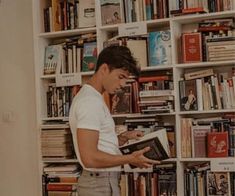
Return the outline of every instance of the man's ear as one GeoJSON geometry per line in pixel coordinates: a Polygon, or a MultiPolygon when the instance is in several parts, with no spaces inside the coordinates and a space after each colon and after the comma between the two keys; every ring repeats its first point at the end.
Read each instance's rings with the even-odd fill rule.
{"type": "Polygon", "coordinates": [[[108,64],[104,63],[100,66],[100,68],[102,72],[102,73],[106,73],[110,71],[109,70],[108,64]]]}

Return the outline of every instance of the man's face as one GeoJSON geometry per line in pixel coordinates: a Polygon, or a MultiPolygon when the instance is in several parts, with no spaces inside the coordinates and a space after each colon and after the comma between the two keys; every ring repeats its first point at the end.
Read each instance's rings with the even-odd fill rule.
{"type": "Polygon", "coordinates": [[[121,69],[115,69],[111,71],[108,70],[106,74],[105,75],[103,82],[103,86],[105,90],[106,91],[110,94],[113,94],[119,90],[123,87],[125,86],[127,79],[128,81],[129,76],[129,72],[125,70],[121,69]]]}

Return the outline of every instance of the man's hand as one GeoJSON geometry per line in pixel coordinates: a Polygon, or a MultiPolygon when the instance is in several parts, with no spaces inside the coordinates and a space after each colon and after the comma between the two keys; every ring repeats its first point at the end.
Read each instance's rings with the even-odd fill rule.
{"type": "Polygon", "coordinates": [[[134,131],[128,131],[124,132],[118,136],[119,142],[119,144],[120,146],[124,144],[129,140],[134,139],[138,139],[142,137],[144,135],[142,131],[136,130],[132,130],[134,131]]]}
{"type": "Polygon", "coordinates": [[[139,150],[132,153],[131,156],[132,157],[130,161],[130,165],[131,164],[137,167],[142,168],[148,168],[155,164],[159,164],[161,162],[159,161],[150,159],[144,156],[144,153],[148,152],[150,149],[150,147],[146,147],[143,149],[139,150]]]}

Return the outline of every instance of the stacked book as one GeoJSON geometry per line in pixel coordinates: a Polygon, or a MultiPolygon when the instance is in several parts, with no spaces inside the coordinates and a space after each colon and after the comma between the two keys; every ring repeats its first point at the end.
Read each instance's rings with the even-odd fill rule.
{"type": "Polygon", "coordinates": [[[70,130],[65,128],[66,129],[47,129],[42,131],[41,134],[41,143],[42,157],[45,158],[59,158],[59,157],[63,158],[70,157],[74,154],[73,149],[73,147],[72,138],[70,130]]]}
{"type": "Polygon", "coordinates": [[[147,113],[147,114],[163,112],[164,113],[168,113],[173,112],[173,103],[174,99],[173,94],[173,86],[171,78],[171,76],[167,75],[158,75],[160,76],[140,77],[139,80],[140,88],[139,95],[140,99],[139,104],[140,109],[142,113],[147,113]]]}
{"type": "Polygon", "coordinates": [[[57,195],[66,196],[74,196],[77,194],[77,190],[78,178],[80,175],[81,170],[80,169],[76,164],[51,164],[45,167],[44,166],[43,183],[43,193],[44,195],[53,196],[59,196],[57,195]]]}
{"type": "Polygon", "coordinates": [[[207,61],[220,61],[231,60],[235,60],[235,37],[231,36],[227,36],[225,37],[221,37],[208,39],[206,40],[207,56],[207,61]]]}

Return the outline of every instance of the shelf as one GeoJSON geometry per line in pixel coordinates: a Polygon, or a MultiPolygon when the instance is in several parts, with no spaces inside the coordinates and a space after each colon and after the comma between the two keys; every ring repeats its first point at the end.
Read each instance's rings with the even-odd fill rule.
{"type": "Polygon", "coordinates": [[[177,16],[173,18],[172,17],[172,21],[177,22],[183,24],[187,24],[199,22],[205,19],[220,18],[234,17],[235,16],[235,12],[234,10],[232,11],[227,11],[211,13],[199,14],[193,14],[189,15],[177,16]]]}
{"type": "Polygon", "coordinates": [[[180,158],[179,160],[182,162],[195,162],[208,161],[212,161],[217,159],[221,159],[227,161],[235,161],[235,157],[223,157],[213,158],[204,157],[200,158],[180,158]]]}
{"type": "Polygon", "coordinates": [[[88,28],[80,29],[69,30],[59,31],[53,32],[41,33],[40,32],[39,37],[44,38],[58,38],[63,37],[76,35],[83,34],[87,33],[96,32],[97,27],[92,27],[88,28]]]}
{"type": "Polygon", "coordinates": [[[235,112],[235,111],[234,107],[233,109],[228,109],[214,110],[199,111],[183,111],[179,112],[179,115],[192,114],[207,114],[222,113],[226,113],[235,112]]]}
{"type": "Polygon", "coordinates": [[[165,113],[149,114],[136,113],[128,114],[113,114],[112,117],[115,118],[139,118],[144,117],[142,118],[146,117],[150,117],[161,116],[166,116],[175,115],[175,112],[171,112],[173,113],[165,113]]]}
{"type": "Polygon", "coordinates": [[[69,121],[69,117],[47,117],[45,118],[40,119],[43,121],[69,121]]]}
{"type": "Polygon", "coordinates": [[[60,124],[57,123],[53,124],[42,124],[40,128],[43,130],[52,129],[60,129],[69,128],[70,127],[68,123],[62,124],[63,123],[60,124]]]}
{"type": "Polygon", "coordinates": [[[81,76],[90,76],[94,74],[94,71],[90,71],[86,72],[81,72],[81,76]]]}
{"type": "Polygon", "coordinates": [[[52,75],[44,75],[39,78],[43,79],[55,79],[56,75],[54,74],[50,74],[52,75]]]}
{"type": "Polygon", "coordinates": [[[52,158],[48,158],[46,159],[42,159],[43,163],[78,163],[80,162],[76,159],[66,159],[52,158]]]}
{"type": "MultiPolygon", "coordinates": [[[[142,24],[142,22],[146,23],[147,27],[154,27],[169,26],[170,24],[170,20],[172,19],[168,18],[164,18],[164,19],[146,20],[148,21],[140,21],[142,24]]],[[[108,25],[102,26],[98,29],[105,31],[118,31],[118,28],[119,24],[116,24],[112,25],[108,25]]],[[[136,24],[140,22],[132,22],[131,24],[135,25],[136,24]]],[[[127,24],[127,25],[131,23],[120,23],[123,25],[127,24]]]]}
{"type": "Polygon", "coordinates": [[[176,64],[175,67],[178,68],[183,68],[181,69],[190,68],[194,68],[201,67],[199,68],[208,67],[218,67],[228,65],[235,65],[235,61],[231,61],[233,60],[229,61],[225,61],[209,62],[205,62],[191,63],[185,64],[187,63],[183,64],[176,64]]]}
{"type": "Polygon", "coordinates": [[[173,69],[173,66],[171,65],[156,65],[158,66],[153,66],[141,67],[141,70],[142,72],[147,71],[164,70],[168,70],[173,69]]]}

